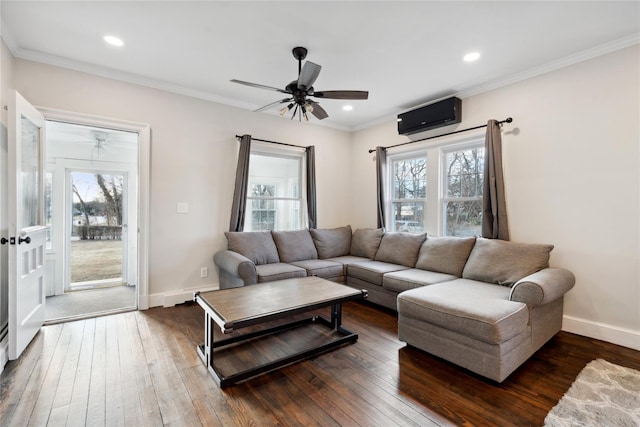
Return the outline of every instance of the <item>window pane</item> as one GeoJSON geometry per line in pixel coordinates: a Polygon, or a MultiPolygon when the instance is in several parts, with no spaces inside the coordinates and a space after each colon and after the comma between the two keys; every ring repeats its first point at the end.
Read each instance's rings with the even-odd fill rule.
{"type": "Polygon", "coordinates": [[[301,158],[295,157],[277,157],[258,154],[251,154],[250,159],[250,164],[249,183],[252,188],[255,185],[265,185],[270,188],[264,190],[273,192],[277,190],[277,194],[269,194],[269,196],[292,198],[299,198],[299,181],[301,173],[301,158]]]}
{"type": "Polygon", "coordinates": [[[445,203],[445,207],[446,213],[445,218],[445,233],[449,236],[476,236],[481,234],[482,214],[482,200],[475,200],[471,201],[462,201],[458,202],[452,201],[445,203]]]}
{"type": "Polygon", "coordinates": [[[424,231],[424,220],[425,202],[413,202],[409,203],[403,202],[392,202],[394,225],[393,223],[394,231],[402,232],[421,233],[424,231]]]}
{"type": "Polygon", "coordinates": [[[20,146],[21,156],[22,198],[22,216],[20,226],[24,228],[37,225],[39,221],[39,186],[41,177],[39,175],[40,153],[40,132],[38,127],[27,118],[23,116],[21,118],[21,126],[22,130],[20,146]]]}
{"type": "Polygon", "coordinates": [[[446,193],[447,197],[482,197],[484,162],[484,147],[477,147],[469,149],[451,152],[446,153],[446,193]]]}
{"type": "Polygon", "coordinates": [[[405,199],[426,198],[426,157],[395,161],[393,163],[393,199],[405,199]]]}

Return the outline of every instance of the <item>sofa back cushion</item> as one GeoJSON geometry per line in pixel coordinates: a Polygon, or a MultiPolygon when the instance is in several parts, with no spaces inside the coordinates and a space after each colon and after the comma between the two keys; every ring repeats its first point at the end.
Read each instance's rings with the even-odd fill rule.
{"type": "Polygon", "coordinates": [[[307,230],[296,230],[292,231],[272,231],[273,238],[275,242],[281,263],[287,263],[304,260],[314,259],[318,259],[318,254],[313,242],[310,232],[307,230]]]}
{"type": "Polygon", "coordinates": [[[450,236],[440,237],[435,237],[429,236],[421,246],[418,258],[415,267],[420,269],[448,274],[454,275],[458,277],[462,277],[464,267],[473,248],[476,238],[474,237],[454,237],[450,236]]]}
{"type": "Polygon", "coordinates": [[[350,255],[365,258],[374,259],[376,253],[379,247],[384,231],[383,227],[378,229],[358,229],[354,231],[351,241],[350,255]]]}
{"type": "Polygon", "coordinates": [[[506,241],[495,239],[478,238],[463,271],[463,278],[510,286],[522,278],[548,267],[550,253],[554,245],[521,243],[506,241]]]}
{"type": "Polygon", "coordinates": [[[402,265],[413,268],[415,266],[421,246],[425,240],[426,234],[415,234],[400,232],[393,232],[391,233],[386,233],[383,237],[378,250],[375,256],[375,260],[378,261],[402,265]]]}
{"type": "Polygon", "coordinates": [[[324,259],[349,255],[350,251],[352,234],[352,230],[350,225],[347,226],[333,229],[311,229],[310,233],[317,250],[318,258],[324,259]]]}
{"type": "Polygon", "coordinates": [[[224,232],[228,242],[228,249],[244,256],[251,260],[254,264],[259,265],[280,262],[276,246],[270,231],[260,231],[256,232],[224,232]]]}

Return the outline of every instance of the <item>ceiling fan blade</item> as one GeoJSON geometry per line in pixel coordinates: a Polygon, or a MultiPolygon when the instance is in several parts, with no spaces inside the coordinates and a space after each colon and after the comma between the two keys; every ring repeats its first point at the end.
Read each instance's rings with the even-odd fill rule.
{"type": "Polygon", "coordinates": [[[321,70],[321,66],[309,61],[306,61],[301,70],[300,74],[298,78],[298,88],[304,90],[312,87],[318,76],[321,70]]]}
{"type": "Polygon", "coordinates": [[[239,80],[235,79],[232,79],[231,82],[248,86],[258,88],[270,90],[275,91],[282,93],[290,93],[286,91],[285,90],[269,86],[253,83],[239,80]]]}
{"type": "Polygon", "coordinates": [[[254,112],[258,112],[263,111],[277,105],[291,101],[293,101],[293,98],[284,98],[286,99],[279,100],[266,105],[255,110],[252,111],[254,112]]]}
{"type": "Polygon", "coordinates": [[[316,102],[312,101],[308,101],[308,103],[312,105],[313,109],[311,112],[317,119],[321,120],[326,118],[329,117],[326,111],[316,102]]]}
{"type": "Polygon", "coordinates": [[[368,99],[368,91],[338,90],[340,91],[317,91],[310,95],[314,97],[330,99],[360,100],[364,100],[368,99]]]}

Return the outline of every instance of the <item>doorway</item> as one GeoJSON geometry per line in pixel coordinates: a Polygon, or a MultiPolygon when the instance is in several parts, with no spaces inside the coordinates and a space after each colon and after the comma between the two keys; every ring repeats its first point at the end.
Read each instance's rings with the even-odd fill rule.
{"type": "Polygon", "coordinates": [[[46,165],[47,184],[45,192],[48,233],[46,261],[50,279],[47,288],[46,321],[50,323],[138,309],[137,273],[138,269],[138,248],[136,234],[130,236],[129,229],[138,230],[138,133],[88,125],[48,120],[46,127],[47,160],[46,165]]]}

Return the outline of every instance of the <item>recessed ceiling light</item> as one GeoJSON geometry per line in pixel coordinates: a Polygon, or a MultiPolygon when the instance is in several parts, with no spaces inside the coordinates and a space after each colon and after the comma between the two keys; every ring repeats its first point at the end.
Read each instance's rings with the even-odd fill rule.
{"type": "Polygon", "coordinates": [[[124,44],[124,42],[119,38],[114,36],[108,35],[104,37],[104,40],[108,43],[114,46],[123,46],[124,44]]]}
{"type": "Polygon", "coordinates": [[[345,111],[351,111],[353,110],[353,106],[351,105],[345,105],[341,108],[345,111]]]}
{"type": "Polygon", "coordinates": [[[478,60],[480,56],[480,53],[478,52],[473,52],[466,54],[463,58],[463,60],[466,62],[472,62],[478,60]]]}

